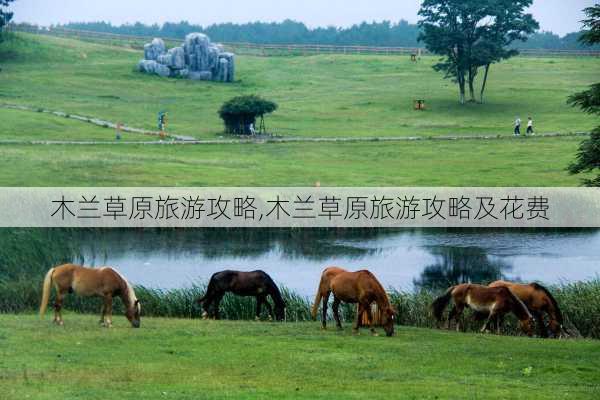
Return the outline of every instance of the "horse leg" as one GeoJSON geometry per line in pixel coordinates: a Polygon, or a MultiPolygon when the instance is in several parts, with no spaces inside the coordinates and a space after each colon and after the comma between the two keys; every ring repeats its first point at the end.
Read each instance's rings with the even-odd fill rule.
{"type": "Polygon", "coordinates": [[[210,316],[210,308],[212,301],[213,300],[211,296],[207,295],[204,299],[201,304],[203,310],[202,314],[202,318],[207,320],[210,316]]]}
{"type": "Polygon", "coordinates": [[[504,315],[502,314],[500,314],[496,316],[496,331],[497,335],[501,335],[501,330],[503,325],[504,319],[504,315]]]}
{"type": "Polygon", "coordinates": [[[266,297],[265,297],[263,302],[266,307],[268,311],[269,316],[269,320],[271,321],[275,318],[271,304],[269,302],[266,297]]]}
{"type": "Polygon", "coordinates": [[[323,296],[322,313],[322,329],[326,329],[327,309],[329,298],[331,292],[327,291],[323,296]]]}
{"type": "Polygon", "coordinates": [[[101,317],[98,324],[103,325],[105,321],[106,306],[104,300],[101,307],[101,317]]]}
{"type": "Polygon", "coordinates": [[[359,302],[358,305],[358,309],[356,314],[354,323],[353,328],[353,333],[355,334],[359,334],[360,319],[365,310],[365,308],[363,304],[359,302]]]}
{"type": "Polygon", "coordinates": [[[482,333],[484,333],[489,330],[492,322],[495,319],[496,315],[495,311],[492,309],[490,312],[488,317],[485,323],[480,331],[482,333]]]}
{"type": "Polygon", "coordinates": [[[261,308],[264,298],[263,296],[256,296],[256,311],[255,320],[258,321],[260,320],[261,308]]]}
{"type": "Polygon", "coordinates": [[[112,311],[113,301],[112,296],[110,293],[109,295],[105,295],[104,299],[105,303],[105,327],[110,328],[112,327],[112,311]]]}
{"type": "Polygon", "coordinates": [[[374,326],[374,316],[373,314],[371,305],[370,304],[367,308],[366,313],[371,332],[373,336],[378,336],[374,326]]]}
{"type": "Polygon", "coordinates": [[[462,306],[454,305],[450,312],[448,316],[447,329],[450,329],[450,326],[452,319],[456,319],[456,331],[459,332],[460,330],[460,324],[459,319],[464,309],[464,306],[462,306]]]}
{"type": "Polygon", "coordinates": [[[216,295],[214,300],[213,303],[213,316],[215,320],[221,319],[220,318],[219,311],[220,303],[224,295],[224,293],[219,293],[221,294],[216,295]]]}
{"type": "Polygon", "coordinates": [[[54,305],[55,312],[54,321],[57,325],[64,325],[64,322],[62,318],[62,313],[61,313],[63,301],[64,299],[65,293],[57,289],[56,293],[56,297],[54,305]]]}
{"type": "Polygon", "coordinates": [[[339,306],[341,301],[336,297],[334,295],[334,300],[332,306],[333,313],[336,324],[338,330],[342,330],[342,327],[339,315],[339,306]]]}
{"type": "Polygon", "coordinates": [[[533,311],[532,313],[536,322],[538,329],[539,334],[541,338],[547,338],[549,337],[547,328],[546,327],[544,323],[544,321],[543,314],[539,311],[533,311]]]}

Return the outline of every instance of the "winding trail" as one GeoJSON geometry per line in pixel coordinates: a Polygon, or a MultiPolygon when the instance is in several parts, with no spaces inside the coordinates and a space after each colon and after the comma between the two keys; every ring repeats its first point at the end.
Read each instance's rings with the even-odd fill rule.
{"type": "MultiPolygon", "coordinates": [[[[169,140],[129,141],[123,140],[104,141],[92,140],[22,140],[16,139],[0,140],[0,145],[17,145],[21,144],[28,145],[195,145],[228,144],[294,143],[305,142],[325,143],[354,142],[390,142],[423,141],[433,140],[438,141],[473,140],[526,140],[542,138],[557,137],[589,136],[589,132],[560,133],[556,132],[538,134],[531,136],[519,136],[495,134],[467,135],[412,136],[382,137],[283,137],[266,135],[262,136],[236,137],[232,139],[197,139],[193,137],[168,133],[164,133],[169,140]]],[[[50,114],[56,116],[93,124],[102,127],[116,129],[117,123],[93,117],[89,117],[36,107],[4,103],[0,103],[0,108],[50,114]]],[[[133,127],[123,124],[120,131],[136,134],[160,137],[160,132],[133,127]]]]}

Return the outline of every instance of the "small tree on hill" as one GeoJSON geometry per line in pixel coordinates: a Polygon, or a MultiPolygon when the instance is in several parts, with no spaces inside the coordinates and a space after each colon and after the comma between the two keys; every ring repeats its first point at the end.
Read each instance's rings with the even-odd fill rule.
{"type": "Polygon", "coordinates": [[[231,99],[222,105],[218,113],[221,118],[224,122],[226,133],[242,135],[248,135],[253,133],[251,127],[256,125],[257,117],[263,119],[264,115],[274,112],[277,108],[277,104],[271,101],[267,100],[255,95],[250,95],[246,96],[239,96],[231,99]]]}
{"type": "Polygon", "coordinates": [[[533,0],[424,0],[419,11],[419,16],[423,18],[418,23],[422,30],[418,40],[424,42],[428,50],[444,57],[438,64],[434,65],[434,69],[445,73],[445,78],[452,78],[459,86],[460,103],[464,103],[468,87],[471,102],[476,101],[474,82],[480,68],[484,68],[485,74],[480,93],[480,100],[482,101],[490,65],[518,54],[516,50],[508,48],[513,41],[526,41],[527,35],[534,32],[539,26],[532,16],[524,11],[531,5],[533,0]]]}
{"type": "MultiPolygon", "coordinates": [[[[583,141],[580,145],[575,161],[569,165],[568,170],[571,174],[577,174],[583,172],[591,172],[595,170],[600,170],[600,125],[593,130],[589,139],[583,141]]],[[[568,101],[571,105],[580,107],[583,111],[594,114],[600,115],[600,83],[595,83],[588,90],[577,93],[569,97],[568,101]]],[[[588,28],[579,39],[582,43],[589,45],[600,43],[600,4],[594,5],[596,6],[583,9],[588,18],[583,21],[584,28],[588,28]]],[[[596,178],[583,180],[584,186],[600,187],[600,174],[596,178]]]]}

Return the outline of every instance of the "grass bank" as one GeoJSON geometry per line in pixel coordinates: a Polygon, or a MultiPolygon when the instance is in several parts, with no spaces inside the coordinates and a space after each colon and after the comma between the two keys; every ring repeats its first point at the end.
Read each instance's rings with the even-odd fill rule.
{"type": "Polygon", "coordinates": [[[578,186],[581,177],[568,175],[566,168],[576,152],[582,138],[555,138],[488,141],[481,140],[400,142],[380,143],[288,143],[207,145],[178,146],[110,145],[84,146],[0,145],[0,185],[5,186],[314,186],[317,181],[325,186],[578,186]]]}
{"type": "Polygon", "coordinates": [[[34,316],[4,316],[0,318],[0,378],[3,398],[8,400],[27,398],[45,399],[66,398],[103,399],[112,397],[123,399],[168,398],[185,399],[261,399],[274,398],[329,399],[384,399],[395,398],[418,399],[500,398],[539,399],[587,399],[595,397],[600,389],[600,380],[598,376],[600,343],[595,341],[557,341],[467,334],[401,327],[394,338],[372,337],[365,331],[359,336],[352,336],[349,329],[321,331],[316,323],[280,323],[188,320],[145,318],[139,331],[128,328],[124,319],[115,319],[115,328],[108,330],[97,326],[97,317],[67,315],[65,328],[59,328],[34,316]]]}

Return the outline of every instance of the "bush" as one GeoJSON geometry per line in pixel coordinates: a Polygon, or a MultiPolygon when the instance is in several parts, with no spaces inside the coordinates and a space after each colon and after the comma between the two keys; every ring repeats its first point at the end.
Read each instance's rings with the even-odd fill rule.
{"type": "Polygon", "coordinates": [[[268,100],[263,99],[255,95],[250,95],[246,96],[239,96],[231,99],[222,105],[218,113],[221,118],[224,122],[226,133],[242,135],[251,135],[250,124],[255,125],[257,117],[262,117],[266,114],[274,112],[277,108],[277,104],[268,100]]]}

